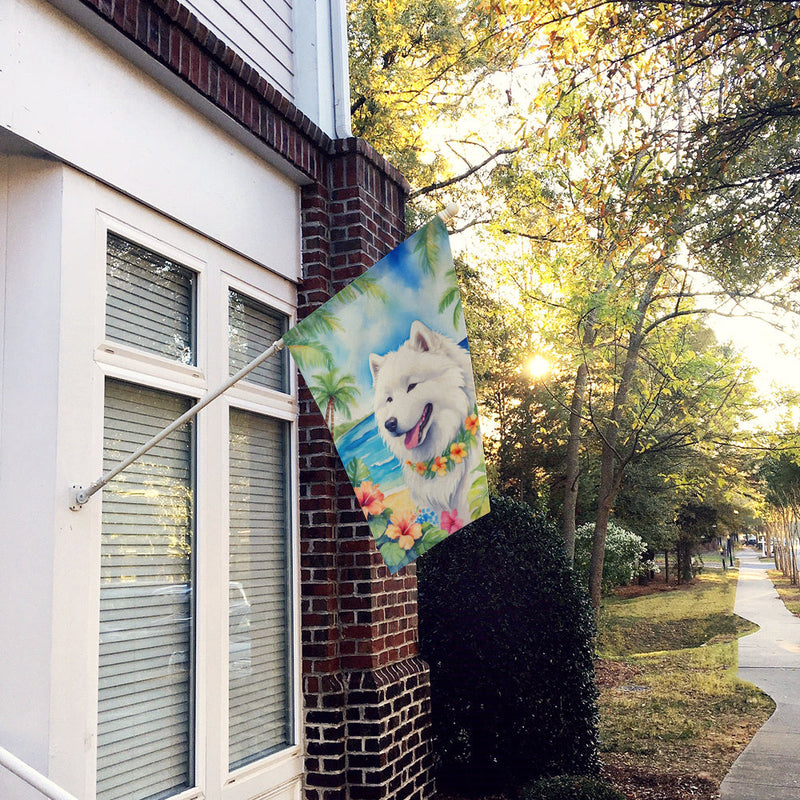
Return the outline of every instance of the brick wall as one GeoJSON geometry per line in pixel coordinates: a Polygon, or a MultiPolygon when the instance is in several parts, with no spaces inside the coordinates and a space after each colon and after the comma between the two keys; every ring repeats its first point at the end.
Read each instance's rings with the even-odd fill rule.
{"type": "MultiPolygon", "coordinates": [[[[304,599],[303,647],[307,753],[307,797],[311,800],[378,800],[392,798],[422,800],[431,795],[429,728],[429,686],[427,666],[417,658],[417,614],[415,566],[391,577],[377,550],[322,419],[305,388],[301,392],[301,558],[304,599]]],[[[359,140],[337,141],[325,186],[306,187],[303,197],[304,280],[299,302],[301,314],[307,313],[377,261],[404,238],[403,220],[406,185],[387,171],[371,149],[359,140]]]]}
{"type": "MultiPolygon", "coordinates": [[[[308,800],[424,800],[431,797],[428,669],[417,656],[417,611],[415,566],[391,577],[378,553],[320,414],[304,387],[300,390],[300,527],[303,683],[307,762],[306,793],[308,800]]],[[[333,141],[175,0],[80,0],[298,169],[309,181],[302,191],[303,282],[299,288],[299,315],[305,316],[404,239],[404,204],[408,187],[401,175],[364,142],[357,139],[333,141]]]]}

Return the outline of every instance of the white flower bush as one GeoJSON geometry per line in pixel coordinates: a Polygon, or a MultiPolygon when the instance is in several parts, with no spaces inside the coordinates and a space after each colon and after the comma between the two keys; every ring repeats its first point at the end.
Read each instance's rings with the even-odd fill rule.
{"type": "MultiPolygon", "coordinates": [[[[651,559],[643,562],[642,558],[648,547],[641,537],[614,522],[609,522],[607,531],[602,583],[603,591],[609,591],[615,587],[629,584],[637,577],[656,569],[651,559]]],[[[591,556],[594,523],[586,523],[576,530],[575,569],[588,580],[589,564],[591,556]]]]}

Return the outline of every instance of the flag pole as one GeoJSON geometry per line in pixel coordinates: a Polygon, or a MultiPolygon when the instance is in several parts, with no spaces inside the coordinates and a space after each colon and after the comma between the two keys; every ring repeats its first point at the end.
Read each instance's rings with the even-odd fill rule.
{"type": "Polygon", "coordinates": [[[217,388],[209,392],[183,414],[149,440],[115,467],[87,487],[76,485],[71,486],[71,497],[70,510],[77,511],[98,491],[106,485],[121,472],[182,425],[239,381],[272,356],[286,348],[283,340],[279,339],[268,348],[233,375],[217,388]]]}

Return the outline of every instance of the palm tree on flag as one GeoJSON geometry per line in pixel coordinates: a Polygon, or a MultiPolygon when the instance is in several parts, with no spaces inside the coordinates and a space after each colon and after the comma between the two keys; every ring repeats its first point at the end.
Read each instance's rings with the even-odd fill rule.
{"type": "Polygon", "coordinates": [[[309,389],[317,402],[320,408],[325,407],[325,421],[332,433],[334,432],[334,412],[338,409],[345,417],[350,418],[350,407],[356,400],[359,394],[354,378],[349,375],[341,375],[338,368],[334,367],[325,372],[314,375],[314,383],[309,385],[309,389]]]}

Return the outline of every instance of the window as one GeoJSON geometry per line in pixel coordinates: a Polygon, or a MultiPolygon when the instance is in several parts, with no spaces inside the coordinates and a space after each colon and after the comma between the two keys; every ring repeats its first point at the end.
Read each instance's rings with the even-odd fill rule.
{"type": "MultiPolygon", "coordinates": [[[[177,430],[119,475],[104,492],[101,556],[100,668],[98,718],[98,800],[163,796],[193,785],[194,636],[192,590],[194,583],[193,487],[192,424],[177,430]]],[[[105,428],[105,468],[109,470],[187,410],[189,403],[185,398],[114,380],[106,381],[105,428]]]]}
{"type": "MultiPolygon", "coordinates": [[[[229,292],[229,331],[230,375],[233,375],[256,357],[284,334],[288,328],[288,317],[273,309],[248,297],[232,288],[229,292]]],[[[288,392],[288,353],[284,351],[277,356],[264,362],[249,374],[245,380],[283,392],[288,392]]]]}
{"type": "Polygon", "coordinates": [[[231,664],[229,675],[229,756],[231,769],[247,764],[291,742],[292,732],[291,693],[287,691],[291,670],[287,637],[290,603],[290,548],[287,486],[285,481],[288,433],[286,423],[237,409],[230,409],[230,586],[232,601],[229,628],[231,664]],[[241,607],[241,613],[233,613],[234,606],[241,607]]]}
{"type": "MultiPolygon", "coordinates": [[[[223,800],[228,785],[236,798],[242,796],[242,768],[259,793],[273,785],[257,771],[276,770],[282,753],[297,758],[297,651],[293,493],[293,450],[295,411],[285,353],[267,362],[204,411],[203,416],[173,432],[104,487],[102,505],[97,782],[97,800],[158,800],[178,795],[223,800]],[[220,612],[227,613],[227,629],[219,629],[220,612]],[[209,776],[223,777],[222,792],[209,776]]],[[[270,304],[264,292],[221,268],[111,230],[107,234],[105,344],[99,356],[108,360],[105,387],[104,470],[112,468],[276,340],[289,326],[288,308],[282,299],[270,304]],[[214,303],[225,298],[227,314],[214,313],[214,303]]],[[[267,274],[252,265],[242,269],[249,281],[267,274]]]]}
{"type": "Polygon", "coordinates": [[[195,276],[191,271],[118,236],[108,233],[106,331],[109,339],[129,345],[188,364],[195,364],[195,352],[195,276]]]}

